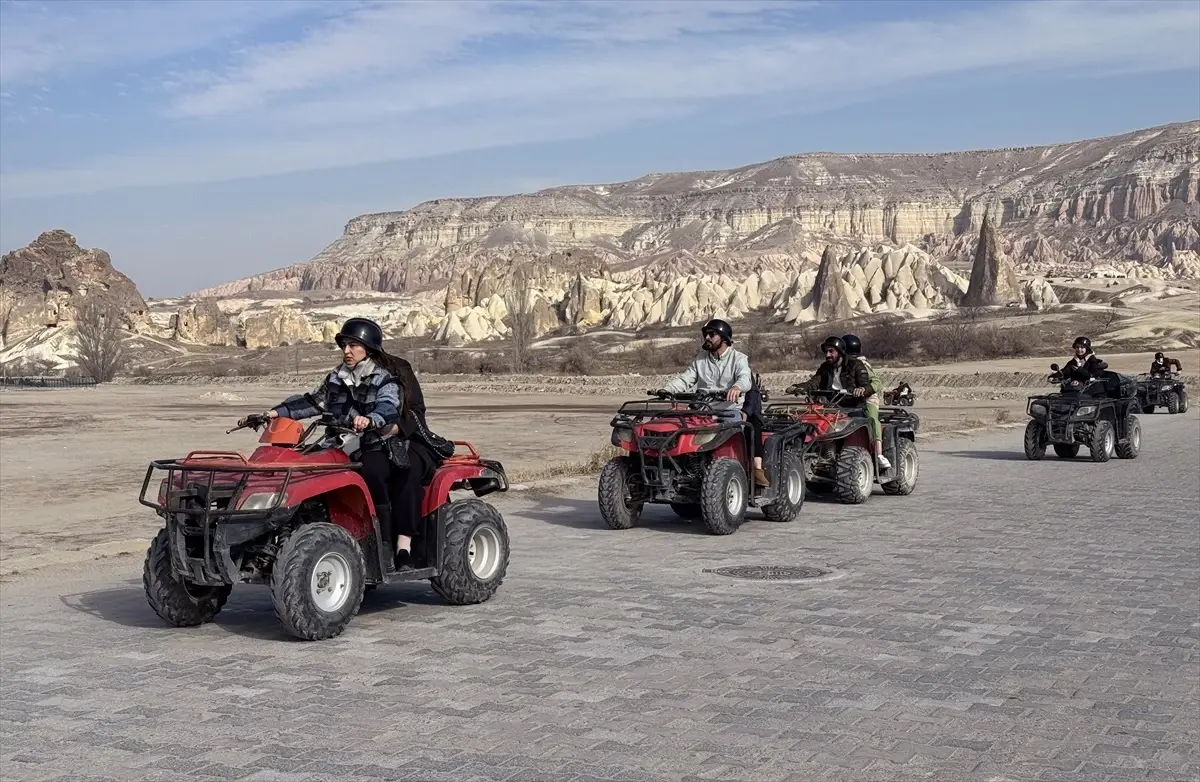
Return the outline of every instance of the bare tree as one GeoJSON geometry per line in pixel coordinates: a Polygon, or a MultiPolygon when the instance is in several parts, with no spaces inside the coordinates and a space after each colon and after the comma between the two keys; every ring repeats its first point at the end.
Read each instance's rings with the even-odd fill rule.
{"type": "Polygon", "coordinates": [[[121,325],[121,317],[119,309],[112,305],[88,298],[80,308],[75,323],[78,340],[78,364],[85,373],[100,383],[111,381],[127,362],[121,325]]]}
{"type": "Polygon", "coordinates": [[[533,296],[534,275],[527,264],[514,267],[512,285],[507,301],[508,309],[508,325],[510,329],[512,371],[518,373],[527,370],[529,362],[529,346],[534,337],[533,296]]]}

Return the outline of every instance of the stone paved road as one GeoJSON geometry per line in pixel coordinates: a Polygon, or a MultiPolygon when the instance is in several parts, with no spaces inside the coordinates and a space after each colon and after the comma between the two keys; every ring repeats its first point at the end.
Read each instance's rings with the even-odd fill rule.
{"type": "Polygon", "coordinates": [[[196,630],[165,629],[143,601],[139,560],[129,557],[39,573],[3,588],[0,774],[5,780],[243,780],[250,782],[405,780],[631,780],[1192,780],[1200,778],[1200,425],[1192,413],[1144,417],[1145,449],[1137,461],[1027,463],[1020,455],[1020,430],[925,446],[921,486],[906,499],[875,495],[863,509],[810,501],[801,520],[786,526],[756,520],[726,539],[700,534],[658,509],[645,527],[621,533],[601,529],[590,482],[567,486],[552,495],[512,494],[502,500],[515,545],[509,579],[492,603],[448,608],[421,584],[375,592],[344,637],[312,645],[283,637],[261,587],[241,587],[216,623],[196,630]],[[702,572],[705,567],[752,563],[832,566],[841,577],[814,583],[749,583],[702,572]]]}

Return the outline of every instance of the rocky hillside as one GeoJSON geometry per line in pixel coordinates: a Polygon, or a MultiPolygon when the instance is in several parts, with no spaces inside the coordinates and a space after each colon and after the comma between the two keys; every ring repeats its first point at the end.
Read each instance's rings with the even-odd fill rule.
{"type": "Polygon", "coordinates": [[[114,268],[109,254],[101,249],[82,249],[77,243],[75,237],[63,230],[53,230],[42,233],[27,246],[0,256],[0,347],[24,340],[49,328],[67,327],[73,322],[84,299],[95,298],[115,305],[125,318],[124,326],[131,331],[143,328],[149,323],[148,306],[132,281],[114,268]]]}
{"type": "MultiPolygon", "coordinates": [[[[865,245],[911,243],[949,266],[969,264],[985,214],[997,230],[997,245],[1024,271],[1046,274],[1083,274],[1097,266],[1112,266],[1121,274],[1170,278],[1193,271],[1200,246],[1200,125],[1200,121],[1152,128],[1123,135],[1051,146],[922,155],[811,154],[791,156],[732,170],[649,175],[623,184],[556,187],[528,195],[428,201],[406,211],[364,215],[351,219],[342,236],[307,263],[225,284],[200,294],[222,296],[264,290],[360,289],[404,293],[445,286],[469,289],[519,259],[558,260],[557,271],[598,277],[622,269],[647,270],[659,282],[688,273],[731,273],[743,276],[768,268],[798,267],[800,260],[816,258],[828,243],[848,249],[865,245]]],[[[467,296],[476,305],[487,296],[467,296]]]]}

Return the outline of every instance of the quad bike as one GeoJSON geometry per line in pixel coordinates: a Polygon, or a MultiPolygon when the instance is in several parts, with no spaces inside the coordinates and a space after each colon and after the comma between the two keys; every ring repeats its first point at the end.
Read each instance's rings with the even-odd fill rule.
{"type": "Polygon", "coordinates": [[[669,504],[676,514],[685,519],[701,519],[712,534],[730,535],[743,524],[749,506],[759,507],[770,521],[789,522],[798,518],[803,502],[803,440],[811,425],[788,421],[765,427],[758,435],[749,419],[721,418],[713,404],[723,402],[725,394],[708,392],[674,394],[662,391],[649,391],[654,399],[625,402],[611,421],[613,445],[627,452],[608,461],[601,471],[598,486],[598,502],[605,524],[612,529],[629,529],[638,522],[645,504],[669,504]],[[763,443],[764,467],[771,487],[760,487],[751,480],[755,437],[763,443]]]}
{"type": "Polygon", "coordinates": [[[370,492],[351,455],[357,453],[357,433],[346,422],[324,416],[305,429],[299,421],[253,415],[229,430],[266,428],[249,458],[232,451],[192,451],[182,458],[151,461],[138,502],[155,510],[166,522],[148,549],[142,580],[150,607],[165,621],[180,628],[212,622],[238,582],[269,585],[276,616],[289,633],[309,641],[338,636],[357,613],[365,593],[379,584],[426,579],[449,604],[461,605],[485,602],[496,592],[505,577],[509,558],[509,537],[503,517],[492,505],[476,498],[449,499],[451,490],[469,489],[478,497],[509,488],[502,464],[482,458],[469,442],[454,442],[467,452],[450,455],[437,469],[424,489],[421,529],[412,569],[395,570],[390,543],[384,541],[370,492]],[[324,447],[319,440],[306,444],[312,431],[322,425],[343,438],[342,447],[324,447]],[[153,500],[146,499],[155,471],[165,471],[153,500]]]}
{"type": "Polygon", "coordinates": [[[911,389],[902,391],[901,389],[883,390],[883,402],[885,405],[908,406],[912,407],[917,396],[911,389]]]}
{"type": "Polygon", "coordinates": [[[1141,374],[1136,377],[1136,394],[1142,413],[1152,414],[1156,407],[1164,407],[1170,414],[1185,413],[1189,408],[1187,391],[1182,377],[1175,373],[1162,375],[1141,374]]]}
{"type": "Polygon", "coordinates": [[[1047,446],[1052,445],[1057,456],[1064,459],[1074,459],[1082,446],[1087,446],[1092,462],[1107,462],[1115,455],[1123,459],[1135,459],[1140,452],[1141,428],[1137,415],[1140,411],[1135,382],[1131,377],[1110,371],[1103,372],[1101,377],[1082,383],[1078,381],[1064,381],[1057,364],[1052,364],[1048,382],[1060,384],[1060,392],[1027,397],[1027,412],[1030,417],[1024,436],[1024,450],[1027,460],[1042,460],[1047,446]]]}
{"type": "Polygon", "coordinates": [[[921,422],[916,414],[897,408],[881,408],[879,412],[884,456],[892,463],[888,470],[881,470],[872,454],[866,411],[862,406],[842,406],[858,400],[850,393],[840,390],[816,390],[794,385],[786,389],[788,394],[808,397],[806,402],[784,401],[769,405],[764,410],[764,418],[786,417],[812,426],[804,453],[804,473],[807,489],[815,495],[829,495],[846,504],[861,504],[870,496],[874,484],[879,484],[888,495],[908,495],[914,491],[918,480],[919,461],[915,438],[921,422]]]}

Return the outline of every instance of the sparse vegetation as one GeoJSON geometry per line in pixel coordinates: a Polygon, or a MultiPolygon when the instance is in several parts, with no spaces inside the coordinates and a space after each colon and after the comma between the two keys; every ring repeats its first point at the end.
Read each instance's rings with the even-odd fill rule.
{"type": "Polygon", "coordinates": [[[75,322],[78,341],[77,361],[80,367],[86,374],[101,383],[110,381],[127,365],[120,311],[117,307],[89,298],[80,308],[75,322]]]}

